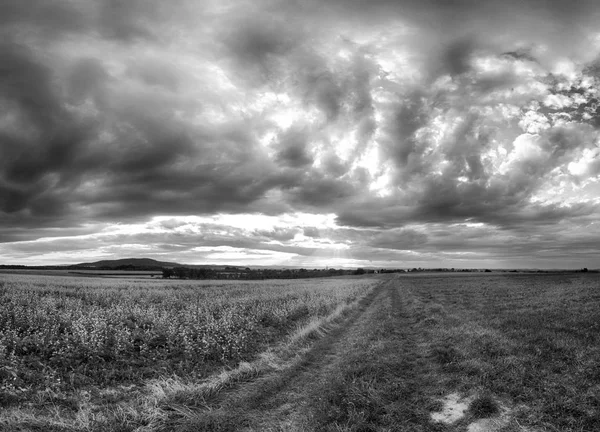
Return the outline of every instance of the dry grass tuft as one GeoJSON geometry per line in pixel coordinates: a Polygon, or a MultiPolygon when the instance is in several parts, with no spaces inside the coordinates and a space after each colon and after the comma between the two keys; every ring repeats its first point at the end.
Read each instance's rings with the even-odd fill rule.
{"type": "Polygon", "coordinates": [[[475,398],[469,405],[469,413],[475,418],[486,418],[494,416],[500,412],[500,406],[492,396],[487,394],[485,394],[475,398]]]}

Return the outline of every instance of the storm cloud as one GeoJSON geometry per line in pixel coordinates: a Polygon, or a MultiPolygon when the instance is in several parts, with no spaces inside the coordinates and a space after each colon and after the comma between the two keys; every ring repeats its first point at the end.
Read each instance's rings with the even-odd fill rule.
{"type": "Polygon", "coordinates": [[[87,0],[5,1],[0,9],[0,261],[19,263],[78,261],[80,256],[139,254],[195,263],[222,259],[200,248],[232,248],[241,254],[264,251],[293,265],[342,265],[427,266],[563,266],[571,250],[569,265],[598,266],[600,168],[599,128],[600,34],[596,28],[600,10],[594,1],[357,0],[224,2],[87,0]],[[180,226],[202,226],[209,235],[181,231],[180,226]],[[244,217],[249,226],[229,225],[229,217],[244,217]],[[49,258],[59,238],[63,256],[49,258]],[[144,234],[123,231],[121,227],[144,227],[144,234]],[[122,244],[137,244],[140,249],[122,250],[122,244]],[[154,224],[167,217],[172,226],[154,224]]]}

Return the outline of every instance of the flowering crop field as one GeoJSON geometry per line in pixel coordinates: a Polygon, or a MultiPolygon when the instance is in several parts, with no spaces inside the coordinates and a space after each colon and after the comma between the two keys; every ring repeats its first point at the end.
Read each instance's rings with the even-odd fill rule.
{"type": "Polygon", "coordinates": [[[39,391],[64,392],[92,386],[96,387],[122,385],[169,375],[183,375],[201,378],[222,367],[231,367],[243,360],[250,360],[262,350],[282,340],[300,326],[317,317],[326,316],[342,305],[348,304],[364,296],[377,281],[371,278],[338,278],[295,280],[249,281],[186,281],[105,279],[30,275],[0,274],[0,406],[13,405],[32,398],[39,391]]]}

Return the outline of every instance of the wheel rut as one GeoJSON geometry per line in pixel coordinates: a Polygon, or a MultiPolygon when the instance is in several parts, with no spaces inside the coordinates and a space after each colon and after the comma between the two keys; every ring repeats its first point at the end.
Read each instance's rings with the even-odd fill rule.
{"type": "Polygon", "coordinates": [[[353,351],[353,346],[365,338],[365,332],[380,318],[380,314],[390,310],[392,303],[398,303],[394,299],[396,289],[394,279],[383,281],[361,300],[356,308],[340,322],[329,328],[324,336],[313,344],[307,352],[300,354],[298,360],[288,369],[259,378],[252,382],[244,384],[223,394],[218,403],[207,415],[219,417],[223,416],[237,418],[241,423],[236,425],[235,429],[249,431],[296,431],[305,430],[303,425],[310,415],[306,407],[314,399],[319,388],[337,368],[338,363],[353,351]]]}

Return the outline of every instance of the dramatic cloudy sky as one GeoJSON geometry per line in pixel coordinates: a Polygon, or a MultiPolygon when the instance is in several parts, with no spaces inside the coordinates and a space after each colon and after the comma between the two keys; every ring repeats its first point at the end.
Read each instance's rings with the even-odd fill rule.
{"type": "Polygon", "coordinates": [[[0,263],[33,264],[68,263],[133,256],[192,263],[223,263],[253,265],[432,267],[600,267],[600,142],[600,7],[595,0],[233,0],[1,0],[0,5],[0,263]]]}

